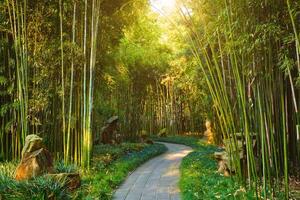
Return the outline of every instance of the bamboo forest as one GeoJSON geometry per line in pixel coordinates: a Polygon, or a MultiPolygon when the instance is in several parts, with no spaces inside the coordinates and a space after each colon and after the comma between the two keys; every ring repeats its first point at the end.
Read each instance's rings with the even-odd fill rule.
{"type": "Polygon", "coordinates": [[[253,199],[296,200],[300,197],[300,1],[296,0],[94,0],[0,0],[0,200],[58,200],[79,199],[94,200],[198,200],[230,199],[244,200],[253,199]]]}

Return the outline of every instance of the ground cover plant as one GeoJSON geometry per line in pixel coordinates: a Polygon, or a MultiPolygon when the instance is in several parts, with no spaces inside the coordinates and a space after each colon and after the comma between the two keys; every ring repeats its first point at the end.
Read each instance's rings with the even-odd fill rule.
{"type": "MultiPolygon", "coordinates": [[[[18,162],[4,162],[0,164],[0,198],[6,200],[28,200],[57,199],[70,199],[71,197],[70,193],[64,186],[64,182],[58,182],[54,180],[47,178],[43,176],[37,177],[31,180],[22,181],[18,181],[14,180],[14,173],[18,162]]],[[[56,171],[61,173],[66,172],[68,173],[78,171],[77,167],[73,165],[66,165],[62,162],[56,162],[55,167],[56,171]]]]}
{"type": "Polygon", "coordinates": [[[101,145],[95,146],[93,163],[89,172],[74,165],[67,165],[62,162],[56,162],[55,166],[56,172],[80,172],[82,180],[82,184],[81,188],[75,191],[69,191],[64,186],[63,182],[58,182],[50,179],[43,176],[35,178],[32,180],[18,182],[13,179],[14,173],[17,163],[18,162],[5,162],[0,164],[0,198],[6,200],[31,200],[54,199],[60,200],[71,199],[111,199],[113,190],[126,178],[128,174],[141,164],[147,160],[166,151],[166,147],[160,144],[147,145],[149,144],[125,143],[127,144],[113,145],[101,145]]]}
{"type": "MultiPolygon", "coordinates": [[[[181,176],[180,179],[180,188],[182,193],[182,197],[184,200],[217,199],[242,199],[240,200],[249,199],[257,199],[256,196],[258,196],[255,190],[249,190],[240,182],[236,176],[227,177],[217,172],[218,166],[216,159],[214,157],[214,152],[221,151],[223,150],[221,148],[213,145],[207,145],[205,140],[194,137],[176,136],[168,136],[170,137],[155,138],[155,140],[164,142],[168,142],[186,145],[192,147],[194,151],[186,156],[183,160],[180,167],[181,176]]],[[[284,198],[284,193],[278,194],[277,200],[284,198]]],[[[263,198],[261,193],[259,198],[263,198]]]]}
{"type": "MultiPolygon", "coordinates": [[[[84,175],[83,182],[83,189],[77,193],[79,199],[100,199],[107,200],[112,199],[112,195],[114,190],[124,181],[128,174],[140,165],[151,158],[160,154],[167,150],[165,146],[160,144],[154,144],[152,145],[144,145],[143,147],[140,145],[135,145],[134,149],[142,149],[139,151],[131,151],[124,155],[119,157],[108,165],[107,164],[106,155],[102,155],[104,159],[102,163],[100,162],[94,162],[92,169],[88,173],[84,175]]],[[[126,151],[128,151],[128,147],[125,147],[126,151]]],[[[98,160],[97,155],[95,160],[98,160]]],[[[112,151],[115,153],[115,150],[112,151]]]]}

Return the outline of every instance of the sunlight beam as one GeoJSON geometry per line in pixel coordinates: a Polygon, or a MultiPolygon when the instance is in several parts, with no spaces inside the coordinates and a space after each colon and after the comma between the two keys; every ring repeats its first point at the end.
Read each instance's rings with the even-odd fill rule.
{"type": "Polygon", "coordinates": [[[174,11],[174,10],[176,6],[176,0],[150,0],[151,6],[153,10],[153,11],[158,12],[170,13],[170,12],[174,11]]]}

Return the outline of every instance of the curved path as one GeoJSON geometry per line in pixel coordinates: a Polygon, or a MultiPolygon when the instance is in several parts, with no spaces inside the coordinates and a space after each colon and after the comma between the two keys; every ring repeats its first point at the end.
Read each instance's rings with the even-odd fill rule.
{"type": "Polygon", "coordinates": [[[180,200],[180,195],[178,185],[179,177],[180,175],[179,168],[182,158],[186,156],[186,155],[193,150],[189,147],[182,145],[166,143],[161,143],[167,146],[168,150],[167,152],[150,160],[135,170],[117,190],[112,198],[115,200],[180,200]]]}

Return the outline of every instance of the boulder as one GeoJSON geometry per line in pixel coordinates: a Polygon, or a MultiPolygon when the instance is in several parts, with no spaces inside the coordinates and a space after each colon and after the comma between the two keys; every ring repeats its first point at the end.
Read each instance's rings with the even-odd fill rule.
{"type": "Polygon", "coordinates": [[[121,144],[123,140],[123,138],[121,134],[117,133],[115,137],[116,144],[121,144]]]}
{"type": "Polygon", "coordinates": [[[166,137],[167,135],[167,130],[168,129],[164,128],[160,130],[158,134],[159,137],[166,137]]]}
{"type": "Polygon", "coordinates": [[[218,173],[224,174],[224,176],[229,176],[230,174],[229,169],[228,169],[226,161],[222,160],[221,159],[218,163],[218,173]]]}
{"type": "Polygon", "coordinates": [[[142,131],[141,130],[139,134],[141,139],[141,140],[145,140],[149,138],[148,137],[147,131],[143,130],[142,131]]]}
{"type": "Polygon", "coordinates": [[[139,136],[139,142],[142,143],[153,144],[153,142],[150,138],[149,140],[149,137],[146,131],[145,130],[141,130],[143,131],[140,131],[139,136]]]}
{"type": "Polygon", "coordinates": [[[224,151],[220,151],[222,152],[214,152],[214,155],[217,160],[227,160],[228,158],[227,153],[224,151]]]}
{"type": "Polygon", "coordinates": [[[145,143],[148,144],[154,144],[154,142],[150,139],[146,139],[145,143]]]}
{"type": "Polygon", "coordinates": [[[107,120],[105,126],[101,128],[100,135],[99,139],[96,140],[96,143],[99,143],[100,141],[105,144],[110,144],[117,143],[121,142],[121,137],[117,137],[118,127],[118,120],[119,120],[118,116],[114,116],[107,120]]]}
{"type": "Polygon", "coordinates": [[[215,152],[214,155],[218,162],[218,173],[220,173],[224,175],[225,176],[229,176],[231,172],[235,171],[234,170],[230,164],[230,163],[227,152],[225,151],[221,151],[223,152],[215,152]]]}
{"type": "Polygon", "coordinates": [[[114,116],[110,118],[106,121],[106,124],[110,124],[117,123],[119,119],[119,117],[118,116],[114,116]]]}
{"type": "Polygon", "coordinates": [[[56,181],[57,182],[63,183],[63,184],[67,189],[72,191],[73,190],[79,188],[81,184],[81,179],[79,174],[77,173],[61,173],[57,174],[51,174],[45,175],[48,177],[56,181]]]}
{"type": "Polygon", "coordinates": [[[36,135],[28,135],[25,140],[25,144],[22,150],[22,157],[21,161],[17,167],[15,173],[15,179],[18,180],[24,180],[28,179],[47,173],[52,173],[54,170],[52,157],[50,153],[44,146],[42,142],[42,138],[36,135]]]}
{"type": "MultiPolygon", "coordinates": [[[[236,167],[234,163],[236,160],[236,162],[240,162],[242,170],[243,169],[247,169],[246,147],[245,141],[245,137],[244,133],[236,133],[234,134],[235,138],[230,137],[232,138],[223,139],[224,149],[222,152],[215,152],[214,155],[218,162],[219,167],[218,172],[223,173],[224,173],[225,176],[230,174],[234,172],[236,172],[236,167]]],[[[249,135],[251,139],[253,149],[257,148],[256,147],[256,133],[254,133],[250,132],[249,135]]],[[[248,176],[247,171],[248,170],[245,170],[241,172],[246,176],[248,176]]],[[[258,171],[260,170],[259,166],[256,166],[256,170],[258,171]]]]}
{"type": "Polygon", "coordinates": [[[29,135],[25,138],[25,144],[22,150],[22,156],[23,158],[26,153],[30,153],[40,149],[44,147],[43,143],[42,138],[37,135],[33,134],[29,135]]]}

